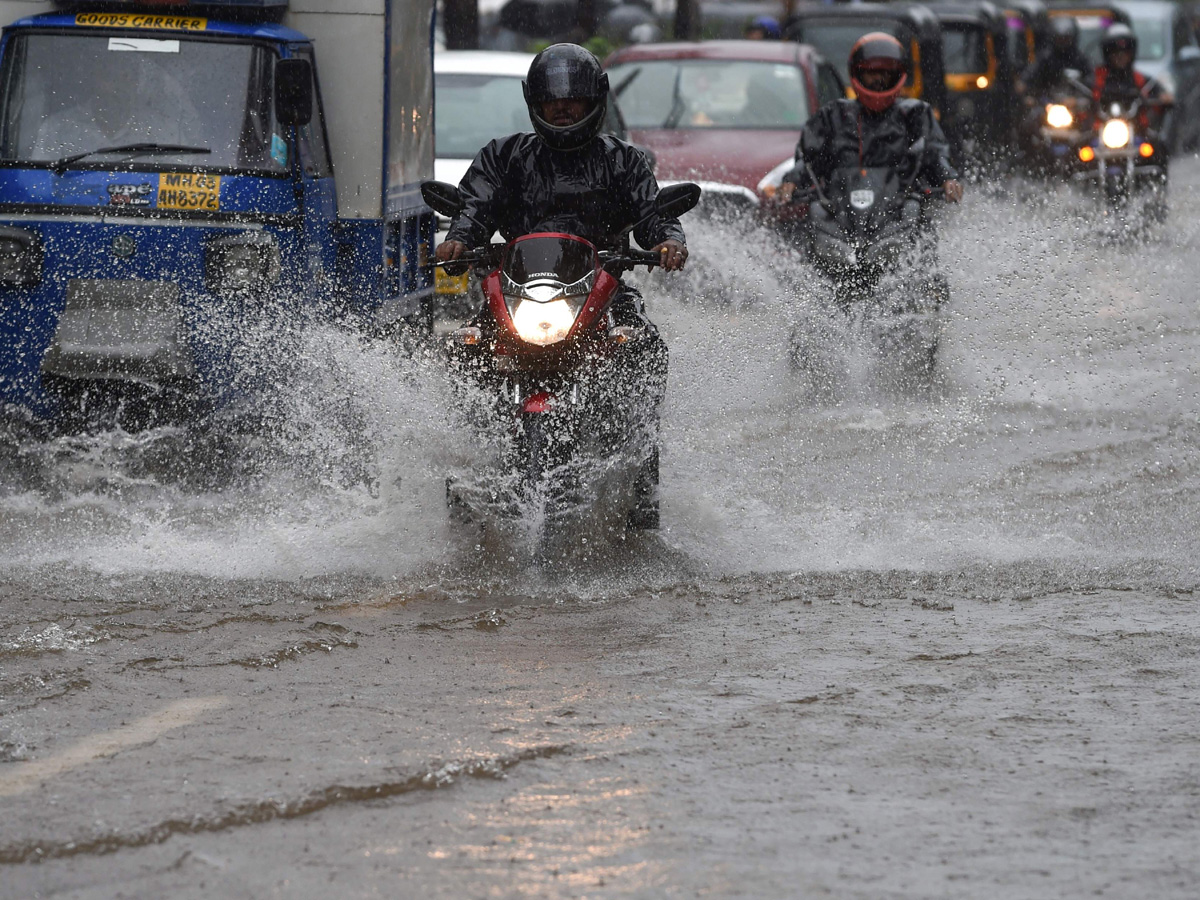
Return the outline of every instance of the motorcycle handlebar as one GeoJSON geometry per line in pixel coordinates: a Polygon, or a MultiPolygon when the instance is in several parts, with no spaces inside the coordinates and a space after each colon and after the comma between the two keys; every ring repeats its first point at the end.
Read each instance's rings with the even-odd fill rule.
{"type": "MultiPolygon", "coordinates": [[[[435,266],[442,267],[448,274],[457,275],[467,271],[471,267],[493,265],[497,260],[497,252],[504,245],[492,245],[467,251],[455,259],[435,262],[435,266]]],[[[661,264],[661,254],[652,251],[631,249],[616,251],[601,251],[600,256],[601,263],[605,265],[614,263],[632,267],[639,265],[654,267],[661,264]]]]}
{"type": "Polygon", "coordinates": [[[661,262],[661,255],[652,251],[638,250],[631,249],[627,255],[630,260],[637,264],[656,265],[661,262]]]}
{"type": "Polygon", "coordinates": [[[488,245],[488,246],[467,250],[455,259],[443,261],[435,261],[435,266],[442,267],[449,275],[460,275],[474,267],[491,265],[497,258],[497,249],[504,245],[488,245]]]}
{"type": "Polygon", "coordinates": [[[661,255],[652,251],[640,250],[630,248],[616,251],[603,251],[599,254],[602,266],[618,265],[628,268],[633,268],[638,265],[645,265],[650,268],[661,264],[661,255]]]}

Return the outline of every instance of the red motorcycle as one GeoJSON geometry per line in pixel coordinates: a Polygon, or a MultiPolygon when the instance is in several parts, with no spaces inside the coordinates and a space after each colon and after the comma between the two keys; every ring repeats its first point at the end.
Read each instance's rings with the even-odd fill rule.
{"type": "MultiPolygon", "coordinates": [[[[507,242],[473,250],[444,265],[448,272],[475,267],[488,311],[449,335],[451,365],[473,389],[482,387],[488,400],[478,419],[499,426],[498,465],[474,478],[447,481],[447,503],[457,519],[474,522],[496,516],[535,525],[541,540],[568,531],[571,522],[598,515],[629,529],[658,527],[658,406],[665,388],[665,347],[639,327],[617,323],[612,308],[621,288],[620,275],[640,264],[652,268],[660,261],[656,253],[631,249],[628,236],[639,222],[624,228],[615,250],[602,250],[577,235],[554,232],[528,234],[507,242]]],[[[684,183],[662,188],[656,201],[656,215],[675,218],[695,207],[701,188],[684,183]]],[[[443,215],[454,218],[464,205],[456,187],[428,181],[421,186],[426,204],[443,215]]]]}

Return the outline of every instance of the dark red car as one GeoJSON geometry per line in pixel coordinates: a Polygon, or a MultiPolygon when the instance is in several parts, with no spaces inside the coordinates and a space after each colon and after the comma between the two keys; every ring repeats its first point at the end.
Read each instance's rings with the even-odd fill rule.
{"type": "Polygon", "coordinates": [[[793,156],[802,126],[821,104],[845,95],[838,71],[808,45],[779,41],[709,41],[696,43],[641,44],[623,48],[608,58],[605,65],[629,130],[631,141],[650,147],[657,156],[657,176],[660,182],[680,180],[702,181],[709,199],[721,192],[755,205],[758,182],[782,161],[793,156]]]}

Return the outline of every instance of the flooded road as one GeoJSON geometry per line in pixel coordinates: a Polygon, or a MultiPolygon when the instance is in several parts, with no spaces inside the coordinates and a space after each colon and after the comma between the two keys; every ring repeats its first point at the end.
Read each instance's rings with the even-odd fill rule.
{"type": "Polygon", "coordinates": [[[649,301],[673,351],[664,430],[662,532],[623,541],[585,534],[562,562],[533,572],[520,546],[478,545],[446,525],[444,473],[472,462],[472,436],[448,424],[446,383],[438,366],[334,333],[308,334],[276,409],[274,436],[231,474],[209,478],[214,452],[175,432],[56,441],[14,424],[0,445],[0,897],[827,897],[847,898],[1193,896],[1200,875],[1196,585],[1200,571],[1200,305],[1200,163],[1185,159],[1175,169],[1169,230],[1150,243],[1118,244],[1095,232],[1080,201],[1017,184],[975,193],[944,224],[942,255],[953,293],[938,386],[926,395],[889,389],[856,347],[837,398],[814,398],[787,365],[787,333],[813,287],[801,271],[728,226],[698,222],[689,228],[695,270],[649,301]]]}

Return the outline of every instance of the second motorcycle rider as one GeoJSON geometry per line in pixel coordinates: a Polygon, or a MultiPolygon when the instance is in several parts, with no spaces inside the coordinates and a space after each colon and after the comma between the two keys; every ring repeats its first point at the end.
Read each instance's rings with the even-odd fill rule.
{"type": "MultiPolygon", "coordinates": [[[[907,80],[908,66],[902,46],[896,38],[878,31],[864,36],[854,46],[849,57],[849,71],[857,99],[837,99],[825,105],[805,124],[796,153],[797,165],[784,177],[780,199],[789,199],[797,187],[810,188],[813,176],[822,183],[835,169],[852,166],[897,168],[905,165],[909,148],[923,137],[925,142],[921,173],[922,180],[942,187],[946,200],[957,203],[964,191],[950,162],[948,142],[928,103],[911,98],[897,99],[907,80]]],[[[823,212],[815,204],[813,210],[819,215],[823,212]]]]}

